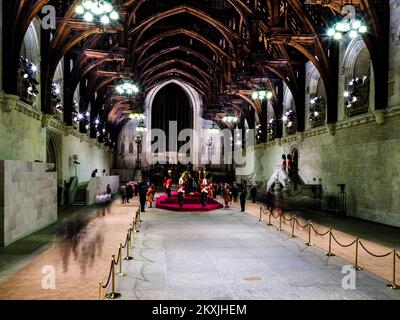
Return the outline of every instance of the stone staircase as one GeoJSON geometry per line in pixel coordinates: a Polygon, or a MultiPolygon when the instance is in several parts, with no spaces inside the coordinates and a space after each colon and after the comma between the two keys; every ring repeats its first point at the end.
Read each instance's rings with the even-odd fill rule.
{"type": "Polygon", "coordinates": [[[78,187],[74,200],[72,204],[74,206],[86,206],[86,201],[87,191],[86,193],[87,188],[87,184],[83,184],[78,187]]]}

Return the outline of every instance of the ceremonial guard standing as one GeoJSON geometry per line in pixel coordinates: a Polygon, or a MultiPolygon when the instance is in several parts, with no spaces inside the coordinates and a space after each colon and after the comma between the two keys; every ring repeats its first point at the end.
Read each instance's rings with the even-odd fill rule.
{"type": "Polygon", "coordinates": [[[179,180],[178,195],[179,205],[181,209],[183,206],[184,197],[185,191],[185,182],[182,175],[182,177],[179,180]]]}

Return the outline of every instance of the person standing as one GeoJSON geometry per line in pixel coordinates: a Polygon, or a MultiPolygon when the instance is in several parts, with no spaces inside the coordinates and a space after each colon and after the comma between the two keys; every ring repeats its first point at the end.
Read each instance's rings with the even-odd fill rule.
{"type": "Polygon", "coordinates": [[[145,212],[146,201],[147,193],[147,185],[145,181],[141,181],[139,185],[139,197],[141,209],[141,212],[145,212]]]}
{"type": "Polygon", "coordinates": [[[171,174],[173,172],[169,171],[168,174],[168,175],[164,180],[164,184],[168,198],[172,197],[171,196],[172,183],[171,174]]]}
{"type": "Polygon", "coordinates": [[[286,155],[282,155],[282,170],[285,172],[287,172],[287,160],[286,155]]]}
{"type": "Polygon", "coordinates": [[[152,207],[154,201],[155,193],[155,186],[153,185],[151,185],[148,190],[147,193],[147,200],[149,203],[149,208],[153,208],[152,207]]]}
{"type": "Polygon", "coordinates": [[[236,183],[234,183],[232,189],[232,194],[234,201],[234,203],[237,203],[238,201],[239,191],[238,187],[236,183]]]}
{"type": "Polygon", "coordinates": [[[204,209],[207,205],[207,201],[209,190],[208,186],[208,182],[207,179],[203,179],[201,186],[201,189],[202,205],[204,209]]]}
{"type": "Polygon", "coordinates": [[[179,207],[182,208],[183,208],[184,199],[185,189],[185,185],[183,176],[181,176],[180,180],[179,178],[178,195],[179,207]]]}
{"type": "Polygon", "coordinates": [[[224,190],[223,191],[223,195],[225,204],[225,208],[229,208],[229,205],[232,200],[232,192],[231,192],[228,184],[225,184],[224,190]]]}
{"type": "Polygon", "coordinates": [[[287,172],[290,179],[292,179],[292,170],[293,164],[292,157],[291,155],[287,155],[287,172]]]}
{"type": "Polygon", "coordinates": [[[120,191],[122,199],[123,204],[126,204],[127,199],[127,195],[126,186],[124,185],[122,185],[120,189],[120,191]]]}
{"type": "Polygon", "coordinates": [[[246,185],[242,185],[240,193],[240,198],[241,212],[245,212],[246,206],[247,194],[246,185]]]}
{"type": "Polygon", "coordinates": [[[256,203],[257,193],[257,187],[258,186],[254,185],[251,190],[251,194],[252,202],[255,203],[256,203]]]}

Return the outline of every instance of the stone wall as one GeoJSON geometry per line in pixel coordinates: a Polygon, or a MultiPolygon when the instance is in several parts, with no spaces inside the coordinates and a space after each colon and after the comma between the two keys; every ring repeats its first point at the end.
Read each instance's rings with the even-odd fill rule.
{"type": "Polygon", "coordinates": [[[119,189],[120,180],[119,176],[107,176],[105,177],[101,177],[91,178],[91,179],[88,185],[87,190],[86,205],[90,206],[96,202],[96,197],[100,194],[102,194],[106,192],[107,186],[109,184],[113,194],[117,193],[119,189]]]}
{"type": "Polygon", "coordinates": [[[339,190],[337,184],[346,184],[349,215],[367,220],[394,226],[400,227],[400,178],[400,167],[398,163],[400,156],[400,108],[386,110],[386,124],[378,125],[373,114],[367,115],[338,123],[335,135],[332,135],[326,127],[309,131],[266,144],[257,148],[256,154],[255,175],[257,182],[262,183],[272,175],[274,167],[282,162],[281,158],[282,154],[289,154],[296,147],[299,152],[299,174],[306,184],[312,184],[322,178],[323,197],[326,201],[331,196],[336,196],[339,190]]]}
{"type": "Polygon", "coordinates": [[[80,164],[77,171],[78,177],[80,182],[87,182],[90,180],[92,171],[98,169],[100,175],[104,168],[109,176],[113,165],[113,155],[110,149],[89,138],[85,135],[79,133],[73,128],[69,128],[48,116],[42,114],[40,110],[21,101],[17,101],[18,97],[4,95],[0,92],[0,159],[5,160],[19,160],[31,162],[36,161],[46,162],[47,137],[50,133],[56,142],[55,148],[56,150],[58,177],[58,183],[62,184],[64,180],[68,180],[75,175],[75,170],[73,156],[78,154],[80,164]]]}
{"type": "Polygon", "coordinates": [[[56,173],[46,173],[46,164],[20,161],[0,160],[0,245],[5,246],[44,227],[53,223],[57,220],[57,180],[56,173]]]}
{"type": "Polygon", "coordinates": [[[13,109],[5,104],[0,104],[0,159],[9,160],[15,160],[34,161],[38,160],[46,162],[46,130],[41,128],[41,112],[38,110],[29,106],[25,106],[22,102],[17,102],[13,109]]]}
{"type": "Polygon", "coordinates": [[[396,106],[400,104],[400,49],[400,0],[390,0],[391,11],[390,32],[390,44],[389,50],[390,54],[389,67],[389,106],[396,106]]]}
{"type": "Polygon", "coordinates": [[[80,164],[78,167],[77,172],[78,178],[80,182],[87,182],[91,179],[91,175],[94,170],[98,168],[98,175],[102,175],[102,171],[105,169],[108,175],[112,174],[111,170],[113,165],[113,155],[109,148],[100,148],[93,144],[81,140],[77,137],[73,135],[64,136],[64,134],[61,139],[61,148],[62,176],[63,180],[68,180],[75,175],[75,169],[73,157],[74,155],[78,155],[80,164]]]}

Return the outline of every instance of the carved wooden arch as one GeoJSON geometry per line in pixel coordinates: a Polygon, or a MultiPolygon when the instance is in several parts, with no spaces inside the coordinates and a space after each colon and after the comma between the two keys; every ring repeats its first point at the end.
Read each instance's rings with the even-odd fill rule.
{"type": "Polygon", "coordinates": [[[205,83],[201,80],[197,78],[185,71],[178,68],[171,68],[156,75],[150,78],[143,82],[143,85],[150,83],[160,77],[169,75],[171,73],[177,73],[186,77],[197,83],[204,90],[206,90],[210,88],[210,83],[205,83]]]}
{"type": "Polygon", "coordinates": [[[204,55],[200,53],[195,50],[188,48],[184,46],[174,46],[176,47],[169,48],[153,54],[141,61],[137,61],[139,66],[143,66],[144,71],[150,64],[162,56],[176,51],[181,51],[198,58],[200,59],[206,64],[210,67],[210,69],[214,70],[218,68],[218,65],[213,61],[204,55]]]}
{"type": "Polygon", "coordinates": [[[181,82],[192,87],[192,88],[203,96],[206,96],[205,91],[199,87],[196,83],[193,83],[184,79],[176,77],[168,77],[168,79],[161,79],[157,81],[150,86],[149,85],[146,89],[146,93],[150,92],[151,90],[160,85],[166,82],[173,80],[180,82],[181,82]]]}
{"type": "MultiPolygon", "coordinates": [[[[229,3],[230,3],[240,16],[243,22],[248,26],[247,17],[248,14],[249,16],[252,12],[253,11],[249,8],[244,4],[243,4],[241,0],[225,0],[229,3]]],[[[136,14],[139,9],[143,3],[147,2],[149,0],[129,0],[123,5],[129,10],[129,8],[133,6],[133,7],[130,11],[130,12],[129,16],[127,20],[127,25],[129,26],[133,24],[133,21],[136,14]]]]}
{"type": "Polygon", "coordinates": [[[196,32],[182,28],[176,29],[165,32],[158,35],[150,39],[145,42],[140,46],[136,48],[136,52],[140,52],[138,59],[139,62],[145,54],[152,46],[165,39],[171,37],[178,35],[185,35],[189,37],[193,38],[200,42],[201,42],[218,56],[222,56],[229,61],[233,59],[224,51],[215,44],[210,41],[205,37],[196,32]]]}
{"type": "Polygon", "coordinates": [[[141,79],[144,81],[149,78],[149,76],[156,71],[172,64],[181,64],[190,68],[195,71],[199,74],[206,80],[213,81],[213,78],[208,74],[196,66],[184,60],[176,59],[171,59],[152,67],[152,68],[148,69],[141,75],[141,79]]]}
{"type": "Polygon", "coordinates": [[[159,21],[175,15],[178,15],[184,13],[191,15],[204,21],[211,25],[218,30],[221,34],[228,42],[230,47],[234,49],[235,47],[232,39],[239,41],[241,40],[238,34],[237,34],[231,30],[218,20],[207,14],[201,10],[185,4],[174,8],[167,11],[161,12],[154,16],[150,17],[133,28],[129,33],[132,35],[139,32],[135,39],[134,46],[138,44],[146,31],[159,21]]]}

